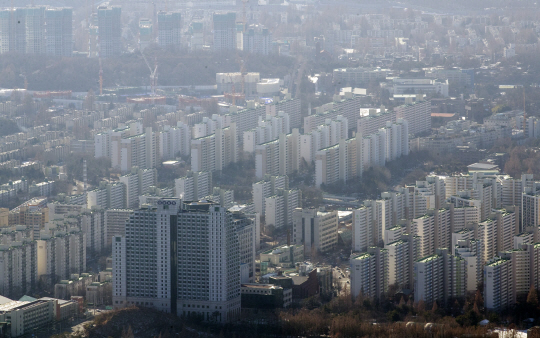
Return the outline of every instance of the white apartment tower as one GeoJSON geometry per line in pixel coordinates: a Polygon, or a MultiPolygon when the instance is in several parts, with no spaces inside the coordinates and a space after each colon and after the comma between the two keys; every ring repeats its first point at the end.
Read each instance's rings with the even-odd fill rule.
{"type": "Polygon", "coordinates": [[[422,299],[426,304],[431,304],[435,301],[445,304],[449,298],[466,296],[467,288],[466,261],[462,258],[451,255],[448,249],[437,249],[436,253],[418,260],[414,265],[414,301],[418,302],[422,299]]]}
{"type": "Polygon", "coordinates": [[[414,262],[420,258],[420,236],[406,235],[401,236],[399,240],[386,244],[384,248],[388,251],[388,281],[389,285],[396,285],[402,288],[412,289],[414,282],[413,278],[414,266],[414,262]]]}
{"type": "Polygon", "coordinates": [[[431,130],[431,101],[417,101],[417,102],[396,107],[394,110],[396,114],[396,118],[401,119],[408,121],[409,125],[409,133],[414,135],[423,132],[431,130]]]}
{"type": "Polygon", "coordinates": [[[41,230],[40,238],[37,242],[37,256],[38,258],[37,271],[39,279],[43,277],[48,279],[50,283],[55,284],[58,280],[67,279],[73,274],[80,274],[86,271],[86,235],[79,229],[73,228],[66,231],[55,231],[53,234],[45,230],[41,230]]]}
{"type": "Polygon", "coordinates": [[[158,133],[159,157],[163,160],[168,160],[175,159],[178,154],[186,156],[190,155],[191,145],[191,128],[182,122],[177,122],[177,127],[173,128],[166,126],[158,133]]]}
{"type": "Polygon", "coordinates": [[[290,174],[299,169],[299,142],[300,138],[298,129],[293,129],[292,133],[288,134],[280,134],[278,139],[262,144],[255,146],[255,157],[256,177],[260,179],[264,177],[268,174],[275,176],[290,174]]]}
{"type": "Polygon", "coordinates": [[[184,201],[195,201],[201,199],[206,196],[210,195],[212,188],[212,173],[208,171],[201,171],[197,172],[193,171],[188,171],[185,177],[180,178],[175,180],[175,196],[182,199],[184,201]]]}
{"type": "Polygon", "coordinates": [[[140,169],[137,167],[131,167],[131,173],[120,177],[120,182],[125,184],[125,195],[126,207],[132,209],[138,207],[139,200],[139,196],[147,193],[151,187],[157,184],[157,169],[140,169]]]}
{"type": "Polygon", "coordinates": [[[113,238],[113,305],[117,308],[138,304],[151,307],[178,315],[198,315],[207,320],[216,320],[220,322],[227,322],[238,318],[240,314],[240,252],[239,238],[232,214],[218,204],[199,202],[181,203],[179,199],[164,198],[157,203],[157,207],[139,209],[134,212],[126,226],[126,237],[117,236],[113,238]],[[148,278],[140,279],[141,274],[148,278]]]}
{"type": "Polygon", "coordinates": [[[375,299],[381,297],[388,291],[389,281],[389,252],[385,249],[374,247],[369,247],[367,252],[356,255],[350,258],[350,273],[351,295],[353,300],[361,294],[366,297],[375,299]]]}
{"type": "Polygon", "coordinates": [[[20,238],[20,240],[14,241],[5,236],[1,236],[0,253],[0,293],[5,297],[18,297],[23,294],[26,294],[33,291],[37,288],[38,276],[37,257],[37,242],[30,239],[32,238],[20,238]]]}
{"type": "Polygon", "coordinates": [[[265,204],[266,198],[270,197],[277,194],[278,189],[288,189],[289,183],[288,176],[284,175],[280,176],[274,176],[266,175],[264,180],[252,184],[252,199],[254,204],[255,212],[264,215],[265,211],[265,204]]]}
{"type": "Polygon", "coordinates": [[[191,140],[191,169],[194,171],[214,171],[221,170],[231,163],[237,162],[238,158],[238,149],[236,129],[236,124],[232,123],[229,127],[216,129],[215,133],[207,136],[191,140]]]}

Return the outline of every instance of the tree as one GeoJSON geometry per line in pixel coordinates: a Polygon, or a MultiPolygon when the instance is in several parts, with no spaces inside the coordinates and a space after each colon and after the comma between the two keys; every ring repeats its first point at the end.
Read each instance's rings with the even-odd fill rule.
{"type": "Polygon", "coordinates": [[[533,308],[537,308],[538,306],[538,298],[537,291],[532,283],[526,300],[527,304],[531,306],[533,308]]]}
{"type": "Polygon", "coordinates": [[[123,328],[121,338],[134,338],[134,334],[132,329],[130,325],[127,328],[127,330],[124,326],[124,330],[123,328]]]}
{"type": "Polygon", "coordinates": [[[431,309],[432,313],[435,313],[436,312],[438,308],[437,301],[435,301],[433,302],[432,311],[431,309]]]}
{"type": "Polygon", "coordinates": [[[417,312],[419,313],[423,313],[425,310],[425,303],[422,298],[418,303],[417,306],[417,312]]]}

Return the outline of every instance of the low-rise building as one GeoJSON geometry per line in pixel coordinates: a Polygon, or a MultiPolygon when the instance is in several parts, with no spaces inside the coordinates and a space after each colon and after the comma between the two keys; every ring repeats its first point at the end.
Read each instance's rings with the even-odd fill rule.
{"type": "Polygon", "coordinates": [[[286,245],[269,250],[261,253],[260,256],[260,262],[268,262],[270,266],[289,267],[293,267],[296,262],[300,262],[304,260],[304,246],[300,244],[295,245],[286,245]]]}
{"type": "Polygon", "coordinates": [[[292,302],[292,289],[284,289],[283,287],[271,284],[261,284],[247,283],[241,285],[241,304],[242,308],[253,308],[266,309],[285,308],[289,307],[292,302]]]}

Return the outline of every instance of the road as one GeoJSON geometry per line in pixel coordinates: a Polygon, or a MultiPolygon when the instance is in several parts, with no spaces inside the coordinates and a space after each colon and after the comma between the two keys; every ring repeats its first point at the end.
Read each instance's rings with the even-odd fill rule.
{"type": "Polygon", "coordinates": [[[338,281],[340,283],[341,289],[341,294],[343,294],[347,291],[344,290],[349,290],[350,292],[350,277],[349,272],[339,267],[335,267],[333,270],[333,275],[334,281],[338,281]]]}

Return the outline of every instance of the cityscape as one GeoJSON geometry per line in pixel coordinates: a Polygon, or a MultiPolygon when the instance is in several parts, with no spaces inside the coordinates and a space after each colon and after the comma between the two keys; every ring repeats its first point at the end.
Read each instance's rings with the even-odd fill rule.
{"type": "Polygon", "coordinates": [[[535,1],[347,0],[106,0],[0,0],[0,337],[335,337],[501,337],[540,337],[540,62],[540,7],[535,1]]]}

